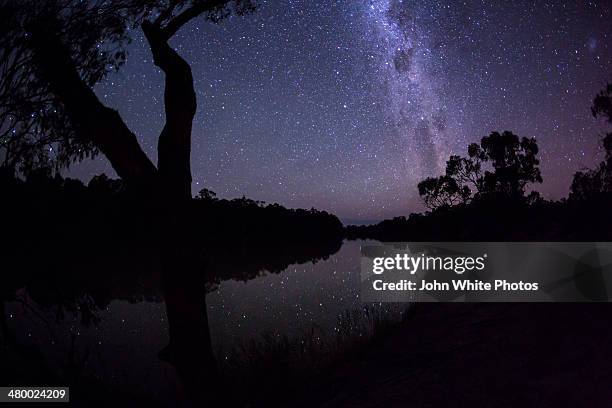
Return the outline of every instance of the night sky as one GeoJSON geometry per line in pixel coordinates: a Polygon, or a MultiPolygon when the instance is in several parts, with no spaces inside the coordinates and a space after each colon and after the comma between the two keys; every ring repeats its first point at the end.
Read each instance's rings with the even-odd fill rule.
{"type": "MultiPolygon", "coordinates": [[[[423,178],[440,174],[448,154],[465,154],[466,146],[495,130],[510,130],[521,136],[536,137],[540,146],[544,184],[536,188],[547,198],[566,197],[573,173],[586,166],[593,168],[602,155],[598,144],[605,124],[592,118],[589,110],[593,96],[612,79],[612,1],[586,2],[526,2],[358,0],[330,2],[296,1],[261,1],[258,12],[215,24],[199,20],[183,28],[171,42],[192,66],[198,99],[198,111],[194,123],[192,149],[193,192],[209,187],[223,198],[246,197],[296,207],[314,207],[334,212],[346,221],[380,219],[423,210],[415,185],[423,178]]],[[[108,106],[118,109],[155,163],[157,138],[163,126],[163,74],[155,67],[140,31],[135,31],[127,65],[95,89],[108,106]]],[[[69,174],[86,180],[99,172],[115,175],[107,161],[101,158],[73,166],[69,174]]]]}

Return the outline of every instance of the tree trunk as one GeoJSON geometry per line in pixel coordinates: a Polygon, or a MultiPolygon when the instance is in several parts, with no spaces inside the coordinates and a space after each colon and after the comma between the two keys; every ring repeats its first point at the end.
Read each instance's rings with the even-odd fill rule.
{"type": "Polygon", "coordinates": [[[191,192],[190,152],[192,123],[197,106],[190,65],[168,45],[166,36],[156,27],[146,22],[143,29],[151,48],[155,64],[165,72],[165,91],[164,95],[166,122],[158,140],[158,164],[157,169],[142,150],[135,136],[124,123],[117,112],[103,105],[92,90],[80,77],[68,52],[58,38],[43,31],[34,34],[33,46],[44,76],[66,109],[79,137],[93,142],[110,161],[117,174],[128,183],[144,184],[153,189],[161,187],[160,205],[162,209],[156,221],[160,227],[160,247],[162,263],[163,289],[169,325],[170,344],[159,356],[173,364],[192,399],[198,402],[209,402],[202,399],[219,398],[219,387],[221,383],[212,349],[205,298],[205,289],[195,264],[191,259],[188,229],[189,203],[191,192]]]}
{"type": "Polygon", "coordinates": [[[192,123],[197,106],[190,65],[170,47],[165,36],[159,28],[145,21],[142,27],[151,49],[154,62],[165,74],[165,85],[164,98],[166,122],[158,141],[158,169],[166,206],[167,214],[163,240],[162,267],[166,308],[168,319],[170,343],[160,356],[174,365],[191,400],[199,406],[212,404],[216,407],[221,395],[220,390],[221,380],[212,348],[202,275],[193,260],[193,244],[188,233],[189,219],[189,201],[191,197],[191,185],[190,154],[192,123]]]}
{"type": "Polygon", "coordinates": [[[192,179],[190,167],[190,155],[192,124],[196,112],[197,104],[191,69],[188,63],[173,49],[169,45],[165,37],[158,28],[145,21],[142,27],[151,49],[154,62],[165,74],[165,85],[164,98],[166,122],[158,140],[158,168],[164,190],[170,197],[180,199],[191,198],[191,185],[192,179]]]}
{"type": "Polygon", "coordinates": [[[174,366],[190,400],[197,406],[204,406],[217,401],[221,397],[220,392],[222,384],[212,346],[208,320],[204,280],[193,262],[190,262],[188,253],[177,245],[174,249],[167,248],[162,256],[163,290],[169,329],[169,345],[159,354],[161,358],[174,366]],[[171,255],[168,251],[173,251],[171,255]]]}

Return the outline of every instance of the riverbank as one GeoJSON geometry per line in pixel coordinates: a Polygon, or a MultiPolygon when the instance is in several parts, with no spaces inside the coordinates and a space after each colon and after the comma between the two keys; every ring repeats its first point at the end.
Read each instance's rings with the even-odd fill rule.
{"type": "Polygon", "coordinates": [[[558,304],[417,304],[407,319],[388,336],[375,342],[358,356],[338,366],[308,390],[300,400],[301,406],[344,407],[381,407],[489,406],[501,407],[532,406],[609,406],[612,399],[612,324],[612,304],[558,304]]]}

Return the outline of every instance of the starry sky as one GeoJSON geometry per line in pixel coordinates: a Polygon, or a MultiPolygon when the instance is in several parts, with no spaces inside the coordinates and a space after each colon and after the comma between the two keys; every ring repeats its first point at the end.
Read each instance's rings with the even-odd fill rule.
{"type": "MultiPolygon", "coordinates": [[[[599,142],[605,126],[590,115],[591,98],[612,79],[612,1],[469,1],[359,0],[319,1],[302,0],[259,1],[259,11],[243,17],[231,17],[216,25],[199,19],[182,28],[171,43],[192,66],[199,107],[194,123],[192,145],[193,192],[209,187],[222,198],[247,197],[292,207],[318,208],[331,211],[347,222],[377,220],[423,210],[415,185],[423,178],[440,174],[449,154],[464,154],[468,145],[495,130],[510,130],[521,136],[536,137],[540,146],[544,184],[536,188],[547,198],[557,199],[567,195],[573,172],[585,167],[593,167],[602,156],[599,142]]],[[[117,109],[139,139],[146,153],[156,162],[156,142],[164,122],[162,73],[155,67],[141,32],[135,29],[126,66],[96,86],[96,92],[107,105],[117,109]]],[[[102,157],[73,166],[67,174],[87,180],[99,172],[115,175],[107,161],[102,157]]]]}

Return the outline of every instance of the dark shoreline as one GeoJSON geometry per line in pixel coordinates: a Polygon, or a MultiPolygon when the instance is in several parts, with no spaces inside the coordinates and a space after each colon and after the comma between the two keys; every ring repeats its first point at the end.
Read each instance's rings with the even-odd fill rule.
{"type": "MultiPolygon", "coordinates": [[[[377,338],[357,356],[333,369],[302,397],[299,406],[350,407],[384,407],[477,406],[514,407],[521,406],[575,406],[608,407],[611,396],[612,371],[609,364],[612,359],[612,350],[609,346],[612,330],[608,322],[612,313],[612,305],[605,303],[509,304],[430,303],[414,305],[407,319],[389,331],[388,335],[377,338]]],[[[294,401],[286,406],[296,406],[294,401]]]]}

